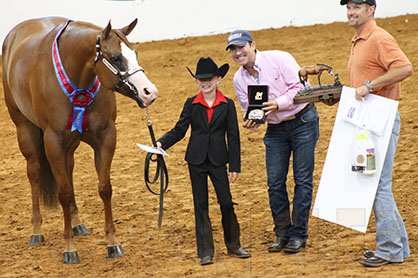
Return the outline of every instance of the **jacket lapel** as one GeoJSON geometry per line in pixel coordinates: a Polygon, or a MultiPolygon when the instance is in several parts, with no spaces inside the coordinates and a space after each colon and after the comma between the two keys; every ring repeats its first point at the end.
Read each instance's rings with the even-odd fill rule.
{"type": "Polygon", "coordinates": [[[197,103],[198,109],[200,112],[202,117],[202,121],[203,120],[206,127],[209,127],[208,120],[207,112],[206,110],[207,108],[203,105],[199,103],[198,105],[197,103]]]}
{"type": "Polygon", "coordinates": [[[213,114],[212,116],[210,125],[212,125],[214,123],[225,108],[225,103],[222,102],[220,103],[216,106],[214,108],[213,114]]]}

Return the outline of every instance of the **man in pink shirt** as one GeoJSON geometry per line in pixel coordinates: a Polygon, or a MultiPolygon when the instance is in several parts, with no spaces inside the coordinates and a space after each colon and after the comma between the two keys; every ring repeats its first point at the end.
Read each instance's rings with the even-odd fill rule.
{"type": "MultiPolygon", "coordinates": [[[[298,253],[305,247],[308,234],[308,225],[309,215],[312,199],[314,160],[315,147],[319,136],[319,119],[314,103],[294,105],[293,99],[299,90],[303,88],[298,76],[299,66],[295,60],[289,53],[281,51],[256,51],[256,44],[249,32],[242,30],[236,30],[229,35],[226,50],[230,51],[233,60],[241,66],[234,76],[234,85],[239,102],[243,111],[247,111],[249,105],[248,100],[248,85],[268,85],[268,101],[264,102],[262,110],[266,112],[267,129],[264,138],[264,142],[266,149],[266,161],[269,199],[274,223],[275,241],[269,248],[268,252],[279,252],[284,249],[285,253],[298,253]],[[293,170],[295,184],[293,202],[293,211],[290,213],[290,205],[286,185],[286,181],[291,153],[293,156],[293,170]]],[[[261,125],[252,120],[244,120],[243,127],[250,129],[254,129],[261,125]]]]}

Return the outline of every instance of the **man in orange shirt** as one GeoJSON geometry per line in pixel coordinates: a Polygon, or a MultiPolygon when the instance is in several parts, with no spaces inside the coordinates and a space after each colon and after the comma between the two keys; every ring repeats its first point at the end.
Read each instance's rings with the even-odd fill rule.
{"type": "MultiPolygon", "coordinates": [[[[347,15],[349,26],[353,27],[355,31],[352,41],[352,45],[348,68],[351,87],[356,88],[355,96],[357,100],[365,99],[370,92],[384,97],[396,100],[400,99],[400,82],[413,74],[412,64],[401,50],[393,37],[383,29],[377,26],[374,17],[376,6],[376,0],[341,0],[340,5],[347,5],[347,15]]],[[[394,156],[396,151],[400,128],[400,121],[399,112],[397,112],[390,140],[376,194],[373,207],[376,225],[376,250],[368,250],[363,253],[364,257],[358,262],[367,267],[378,267],[392,263],[402,263],[404,259],[409,257],[409,245],[405,227],[396,205],[392,191],[392,172],[394,156]]]]}

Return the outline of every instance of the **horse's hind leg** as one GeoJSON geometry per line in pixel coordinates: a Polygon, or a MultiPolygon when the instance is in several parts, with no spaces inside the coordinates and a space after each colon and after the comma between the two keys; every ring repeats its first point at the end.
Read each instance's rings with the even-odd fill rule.
{"type": "Polygon", "coordinates": [[[69,161],[68,159],[69,155],[68,149],[64,148],[64,146],[70,144],[69,142],[64,142],[64,135],[60,133],[57,133],[51,130],[46,130],[44,138],[45,144],[45,148],[48,160],[52,162],[51,167],[58,185],[58,198],[62,208],[64,217],[64,231],[65,247],[63,255],[63,262],[66,264],[70,264],[79,263],[78,253],[73,238],[74,236],[71,224],[71,206],[75,203],[74,192],[72,184],[72,180],[70,176],[69,161]]]}
{"type": "MultiPolygon", "coordinates": [[[[81,221],[78,215],[78,209],[76,205],[75,199],[74,198],[71,202],[70,207],[71,223],[74,236],[84,236],[90,234],[85,226],[81,221]]],[[[74,164],[74,152],[78,144],[75,144],[74,149],[70,152],[69,159],[69,176],[71,183],[71,185],[73,185],[72,172],[73,174],[74,164]]]]}
{"type": "Polygon", "coordinates": [[[41,130],[29,121],[19,112],[13,114],[12,118],[16,125],[17,132],[17,136],[19,147],[27,162],[27,174],[31,186],[32,200],[32,215],[31,220],[33,228],[32,234],[30,240],[30,245],[34,246],[44,242],[44,238],[41,227],[42,223],[42,217],[40,211],[41,183],[41,166],[39,158],[40,152],[39,150],[43,150],[43,143],[41,130]]]}
{"type": "Polygon", "coordinates": [[[71,223],[74,236],[84,236],[89,234],[88,230],[84,224],[81,221],[78,215],[78,210],[76,205],[75,200],[71,202],[70,207],[71,223]]]}
{"type": "Polygon", "coordinates": [[[109,241],[108,250],[108,257],[113,258],[125,256],[121,245],[118,242],[115,236],[115,229],[113,221],[112,210],[111,206],[112,188],[110,181],[110,170],[116,144],[116,131],[114,126],[110,126],[100,134],[101,142],[95,142],[91,144],[95,152],[95,164],[99,179],[99,193],[104,205],[105,217],[105,231],[109,241]]]}

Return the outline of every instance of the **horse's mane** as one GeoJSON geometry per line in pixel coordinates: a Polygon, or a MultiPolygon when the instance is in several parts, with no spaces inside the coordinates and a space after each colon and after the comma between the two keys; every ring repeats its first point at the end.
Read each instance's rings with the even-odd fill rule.
{"type": "MultiPolygon", "coordinates": [[[[80,24],[78,25],[97,31],[101,31],[105,29],[89,22],[81,21],[75,21],[74,23],[80,24]]],[[[112,29],[112,32],[116,34],[130,49],[134,49],[133,45],[129,42],[126,36],[118,29],[112,29]]]]}
{"type": "Polygon", "coordinates": [[[318,63],[316,64],[319,66],[323,66],[328,68],[332,68],[329,66],[324,64],[318,63]]]}

